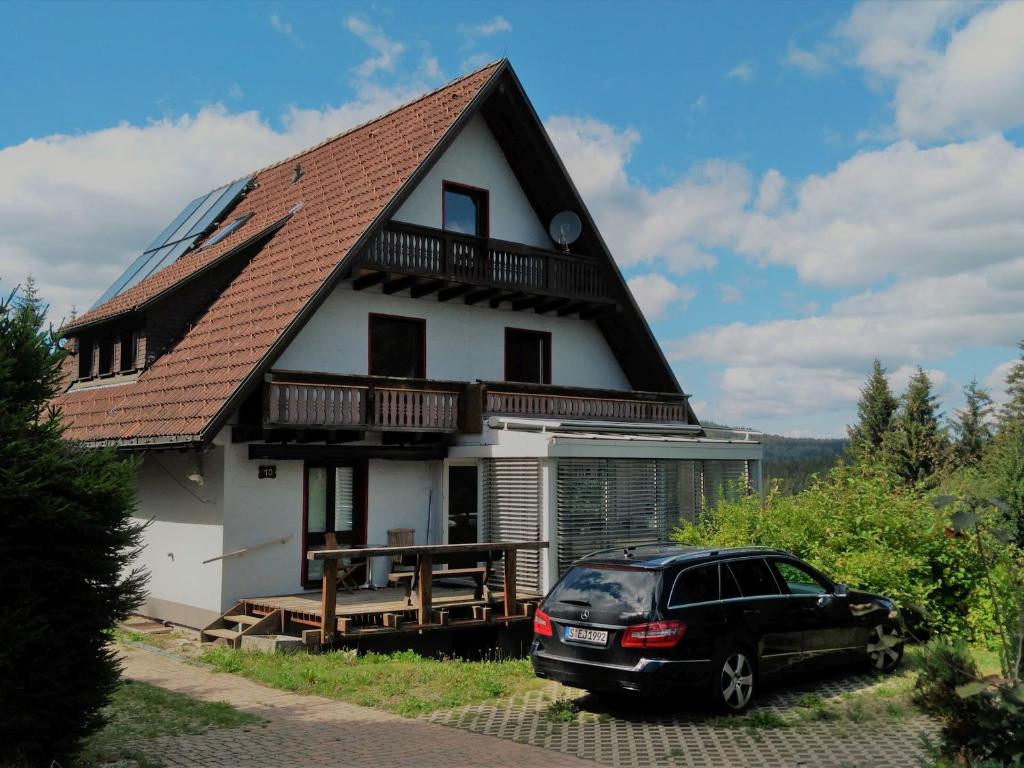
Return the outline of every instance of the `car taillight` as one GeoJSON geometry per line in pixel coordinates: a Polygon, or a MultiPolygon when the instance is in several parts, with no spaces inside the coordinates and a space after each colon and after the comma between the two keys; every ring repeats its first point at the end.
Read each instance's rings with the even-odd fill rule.
{"type": "Polygon", "coordinates": [[[544,612],[538,608],[535,612],[533,628],[535,635],[549,637],[553,636],[553,630],[550,617],[544,612]]]}
{"type": "Polygon", "coordinates": [[[668,620],[634,625],[627,627],[621,642],[622,647],[633,648],[670,648],[675,646],[683,636],[686,630],[686,624],[676,620],[668,620]]]}

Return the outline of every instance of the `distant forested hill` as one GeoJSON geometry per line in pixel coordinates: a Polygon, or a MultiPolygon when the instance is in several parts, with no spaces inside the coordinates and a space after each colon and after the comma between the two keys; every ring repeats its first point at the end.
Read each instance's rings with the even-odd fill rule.
{"type": "Polygon", "coordinates": [[[778,480],[781,490],[786,493],[797,493],[810,485],[812,474],[823,475],[842,456],[848,441],[843,439],[794,438],[765,434],[763,438],[764,446],[764,458],[763,475],[765,488],[769,488],[771,480],[778,480]]]}
{"type": "MultiPolygon", "coordinates": [[[[786,437],[777,435],[763,434],[764,454],[763,479],[766,490],[773,480],[777,480],[782,491],[789,494],[797,493],[810,485],[812,474],[823,475],[842,456],[848,442],[846,439],[826,439],[786,437]]],[[[705,427],[720,427],[720,425],[704,422],[705,427]]]]}

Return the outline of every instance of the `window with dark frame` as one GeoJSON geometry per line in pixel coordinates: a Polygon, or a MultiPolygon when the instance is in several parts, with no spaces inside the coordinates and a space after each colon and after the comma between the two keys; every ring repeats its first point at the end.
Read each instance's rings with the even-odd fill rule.
{"type": "Polygon", "coordinates": [[[489,237],[488,191],[451,182],[444,182],[442,190],[442,228],[449,231],[481,237],[489,237]]]}
{"type": "Polygon", "coordinates": [[[80,338],[78,342],[79,372],[79,378],[87,378],[93,375],[92,367],[93,359],[93,342],[85,340],[80,338]]]}
{"type": "Polygon", "coordinates": [[[339,546],[366,544],[365,495],[366,471],[365,464],[353,463],[310,463],[306,467],[302,563],[303,567],[302,580],[306,586],[313,585],[322,578],[323,561],[311,561],[306,558],[306,554],[310,549],[324,548],[328,532],[333,534],[339,546]]]}
{"type": "Polygon", "coordinates": [[[99,355],[98,374],[103,375],[113,372],[114,359],[114,339],[110,337],[99,340],[99,355]]]}
{"type": "Polygon", "coordinates": [[[426,322],[422,319],[373,314],[369,315],[369,350],[368,371],[370,375],[409,378],[426,378],[425,346],[425,334],[426,322]]]}
{"type": "Polygon", "coordinates": [[[505,329],[505,380],[511,382],[551,384],[551,334],[547,332],[510,328],[505,329]]]}
{"type": "Polygon", "coordinates": [[[124,331],[120,337],[120,352],[119,371],[130,371],[136,369],[136,354],[137,338],[135,333],[130,331],[124,331]]]}

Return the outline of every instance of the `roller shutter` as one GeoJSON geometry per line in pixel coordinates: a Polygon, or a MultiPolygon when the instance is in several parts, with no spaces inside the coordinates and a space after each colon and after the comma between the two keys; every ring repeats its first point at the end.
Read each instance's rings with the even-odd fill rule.
{"type": "MultiPolygon", "coordinates": [[[[483,522],[483,541],[507,541],[540,540],[542,505],[542,482],[540,462],[534,459],[492,459],[482,462],[484,507],[483,522]]],[[[516,579],[519,590],[541,591],[541,553],[536,550],[520,550],[517,555],[516,579]]],[[[495,573],[496,582],[503,578],[503,564],[498,564],[495,573]]]]}

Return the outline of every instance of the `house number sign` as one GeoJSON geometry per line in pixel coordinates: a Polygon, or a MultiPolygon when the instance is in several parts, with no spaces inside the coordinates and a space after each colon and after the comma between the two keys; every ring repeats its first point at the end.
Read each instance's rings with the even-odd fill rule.
{"type": "Polygon", "coordinates": [[[258,479],[276,479],[276,465],[260,465],[258,468],[258,479]]]}

